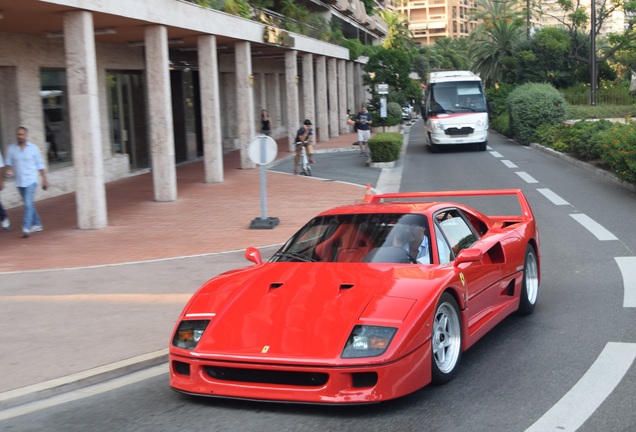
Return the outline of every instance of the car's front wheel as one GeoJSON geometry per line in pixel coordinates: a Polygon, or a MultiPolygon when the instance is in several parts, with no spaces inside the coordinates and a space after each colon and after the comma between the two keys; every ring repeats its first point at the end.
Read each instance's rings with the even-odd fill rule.
{"type": "Polygon", "coordinates": [[[537,259],[535,250],[532,245],[527,244],[524,262],[524,268],[522,284],[522,289],[520,295],[520,304],[518,310],[519,314],[527,315],[532,313],[537,302],[539,287],[539,273],[537,259]]]}
{"type": "Polygon", "coordinates": [[[448,293],[443,293],[437,305],[433,321],[432,338],[432,382],[435,384],[441,384],[450,381],[456,373],[460,361],[461,355],[462,336],[461,331],[461,322],[459,314],[459,308],[453,296],[448,293]]]}

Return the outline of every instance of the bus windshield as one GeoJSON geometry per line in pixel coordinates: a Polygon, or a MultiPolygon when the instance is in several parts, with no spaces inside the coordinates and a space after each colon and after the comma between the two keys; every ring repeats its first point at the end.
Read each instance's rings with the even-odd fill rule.
{"type": "Polygon", "coordinates": [[[486,105],[480,82],[476,81],[455,81],[451,82],[432,83],[429,88],[430,94],[430,114],[472,112],[486,112],[486,105]]]}

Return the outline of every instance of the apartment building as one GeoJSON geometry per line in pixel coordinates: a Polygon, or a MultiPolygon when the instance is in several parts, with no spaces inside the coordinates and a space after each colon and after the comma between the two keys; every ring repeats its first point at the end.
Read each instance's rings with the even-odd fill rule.
{"type": "Polygon", "coordinates": [[[413,39],[418,46],[433,45],[438,38],[457,38],[467,36],[478,23],[470,18],[475,8],[475,2],[471,0],[407,0],[397,5],[397,10],[409,20],[409,27],[413,34],[413,39]]]}
{"type": "MultiPolygon", "coordinates": [[[[254,168],[246,149],[259,130],[260,111],[267,108],[272,118],[274,138],[288,138],[290,149],[297,127],[305,117],[313,120],[319,141],[347,131],[346,110],[361,104],[368,97],[361,80],[362,64],[356,59],[350,59],[346,48],[286,30],[277,25],[276,14],[265,10],[263,19],[243,18],[200,6],[195,0],[138,0],[116,1],[88,0],[0,0],[0,152],[15,140],[15,129],[19,124],[28,128],[31,141],[39,145],[45,157],[51,185],[46,197],[76,192],[78,228],[97,229],[108,226],[105,184],[143,170],[152,170],[154,200],[161,202],[179,199],[175,164],[202,158],[205,172],[202,182],[223,182],[223,153],[239,150],[242,169],[254,168]]],[[[359,38],[365,44],[378,44],[387,33],[386,24],[376,15],[367,15],[361,0],[302,1],[310,11],[339,22],[346,36],[359,38]]],[[[19,206],[20,198],[8,180],[2,197],[5,207],[19,206]]],[[[39,190],[36,199],[43,199],[44,193],[39,190]]]]}

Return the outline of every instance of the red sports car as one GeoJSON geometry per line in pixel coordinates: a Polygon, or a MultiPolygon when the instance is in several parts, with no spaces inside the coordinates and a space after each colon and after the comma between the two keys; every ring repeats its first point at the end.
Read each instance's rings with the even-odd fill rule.
{"type": "Polygon", "coordinates": [[[256,248],[247,248],[245,255],[255,265],[224,273],[205,283],[188,303],[179,318],[169,347],[170,386],[178,391],[195,395],[310,403],[372,403],[403,396],[430,383],[445,383],[455,375],[462,353],[511,313],[531,314],[537,302],[540,269],[539,235],[531,209],[521,190],[492,190],[484,191],[421,192],[374,195],[363,203],[340,207],[319,214],[296,233],[265,263],[256,248]],[[486,215],[466,205],[439,199],[461,196],[480,201],[506,197],[515,203],[513,215],[486,215]]]}

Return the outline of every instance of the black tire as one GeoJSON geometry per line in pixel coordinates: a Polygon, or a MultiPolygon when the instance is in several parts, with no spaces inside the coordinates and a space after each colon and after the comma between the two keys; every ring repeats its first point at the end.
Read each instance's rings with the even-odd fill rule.
{"type": "Polygon", "coordinates": [[[461,320],[459,313],[459,308],[453,296],[445,291],[440,298],[436,307],[433,319],[432,338],[431,346],[432,352],[432,384],[442,384],[451,380],[456,374],[460,362],[462,350],[462,343],[461,320]]]}
{"type": "Polygon", "coordinates": [[[430,146],[431,152],[434,153],[439,153],[439,149],[440,150],[438,145],[434,144],[431,143],[430,146]]]}
{"type": "Polygon", "coordinates": [[[527,315],[532,314],[534,310],[537,301],[539,288],[539,275],[538,264],[535,250],[532,245],[528,244],[525,251],[523,278],[522,283],[522,289],[520,295],[520,302],[518,310],[518,314],[527,315]]]}
{"type": "Polygon", "coordinates": [[[479,151],[485,151],[487,150],[487,146],[488,142],[486,141],[478,144],[479,148],[479,151]]]}

